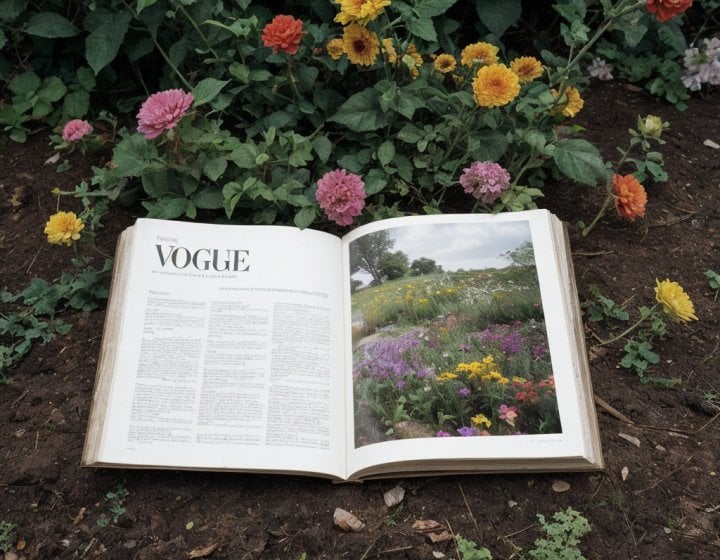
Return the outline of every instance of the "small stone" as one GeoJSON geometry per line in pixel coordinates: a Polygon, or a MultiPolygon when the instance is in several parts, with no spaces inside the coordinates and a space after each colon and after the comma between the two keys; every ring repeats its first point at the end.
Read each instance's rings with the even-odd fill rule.
{"type": "Polygon", "coordinates": [[[433,551],[432,554],[433,558],[438,559],[440,559],[445,558],[445,554],[439,551],[433,551]]]}
{"type": "Polygon", "coordinates": [[[345,510],[337,507],[333,515],[333,520],[335,525],[346,531],[350,531],[357,532],[362,530],[366,526],[356,516],[345,510]]]}
{"type": "Polygon", "coordinates": [[[384,499],[385,503],[388,508],[392,507],[402,502],[404,498],[405,490],[401,486],[397,486],[384,493],[384,499]]]}
{"type": "Polygon", "coordinates": [[[560,480],[556,480],[552,485],[553,492],[554,491],[558,493],[562,493],[568,491],[571,487],[571,486],[568,482],[560,480]]]}
{"type": "Polygon", "coordinates": [[[713,141],[709,139],[706,139],[703,143],[703,145],[709,147],[713,149],[720,149],[720,145],[713,141]]]}
{"type": "Polygon", "coordinates": [[[666,452],[666,448],[663,446],[659,444],[655,446],[655,449],[661,452],[666,452]]]}

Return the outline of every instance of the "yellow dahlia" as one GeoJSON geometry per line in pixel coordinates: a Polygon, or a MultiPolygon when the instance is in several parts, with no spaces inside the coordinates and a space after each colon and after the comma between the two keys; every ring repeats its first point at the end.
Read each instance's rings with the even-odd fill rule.
{"type": "Polygon", "coordinates": [[[535,57],[520,57],[513,60],[510,64],[510,68],[518,77],[521,84],[531,82],[538,78],[543,74],[544,70],[541,63],[535,57]]]}
{"type": "Polygon", "coordinates": [[[382,41],[382,45],[385,56],[389,64],[395,64],[397,61],[397,53],[394,47],[392,38],[383,38],[382,41]]]}
{"type": "Polygon", "coordinates": [[[50,217],[45,226],[44,232],[47,236],[49,244],[63,244],[69,246],[76,240],[80,239],[80,233],[84,228],[83,222],[78,218],[74,212],[68,212],[60,211],[50,217]]]}
{"type": "Polygon", "coordinates": [[[472,66],[476,64],[480,64],[489,65],[497,63],[499,59],[497,55],[499,50],[498,47],[486,42],[478,42],[466,46],[461,52],[461,64],[465,66],[472,66]]]}
{"type": "Polygon", "coordinates": [[[414,43],[410,43],[407,48],[406,54],[403,57],[403,63],[408,67],[410,74],[413,78],[417,78],[419,75],[419,69],[423,64],[423,60],[422,55],[418,52],[416,47],[414,43]]]}
{"type": "Polygon", "coordinates": [[[655,292],[657,301],[662,304],[664,312],[677,320],[683,321],[696,320],[698,319],[695,314],[694,305],[689,297],[678,283],[667,279],[661,282],[656,280],[655,292]]]}
{"type": "Polygon", "coordinates": [[[478,71],[472,83],[474,98],[478,105],[484,107],[493,107],[506,105],[516,98],[519,93],[520,88],[518,76],[503,64],[491,64],[493,65],[481,67],[478,71]]]}
{"type": "Polygon", "coordinates": [[[343,35],[343,50],[347,55],[351,63],[359,65],[368,66],[372,65],[375,61],[379,52],[379,43],[377,35],[369,31],[364,27],[360,25],[352,23],[344,28],[343,35]]]}
{"type": "Polygon", "coordinates": [[[457,65],[456,59],[453,55],[447,54],[440,54],[434,61],[434,66],[435,70],[443,74],[450,73],[454,71],[457,65]]]}
{"type": "Polygon", "coordinates": [[[340,12],[335,16],[335,21],[343,25],[354,23],[364,26],[369,22],[375,19],[383,11],[385,7],[391,4],[390,0],[337,0],[335,3],[340,5],[340,12]]]}
{"type": "Polygon", "coordinates": [[[332,38],[326,45],[326,50],[329,56],[334,60],[339,60],[343,53],[343,40],[340,38],[332,38]]]}
{"type": "MultiPolygon", "coordinates": [[[[580,95],[579,91],[573,87],[567,87],[564,92],[565,102],[555,108],[554,113],[558,112],[562,112],[563,115],[569,117],[574,117],[584,107],[584,102],[580,95]]],[[[558,91],[552,88],[552,93],[557,100],[558,97],[558,91]]]]}

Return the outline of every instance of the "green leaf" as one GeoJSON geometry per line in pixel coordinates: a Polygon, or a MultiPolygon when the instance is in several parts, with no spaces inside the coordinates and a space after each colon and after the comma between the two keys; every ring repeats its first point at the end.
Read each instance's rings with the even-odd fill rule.
{"type": "Polygon", "coordinates": [[[144,170],[153,158],[157,157],[157,150],[154,144],[148,141],[140,134],[135,134],[122,140],[115,148],[113,152],[113,163],[117,166],[115,172],[122,177],[140,176],[144,170]]]}
{"type": "Polygon", "coordinates": [[[160,171],[147,172],[142,175],[142,183],[144,191],[151,197],[158,200],[171,191],[171,177],[167,170],[158,170],[160,171]]]}
{"type": "Polygon", "coordinates": [[[387,123],[387,115],[381,110],[379,100],[381,93],[371,87],[353,95],[339,107],[336,113],[327,120],[339,123],[356,132],[365,132],[375,130],[384,127],[387,123]]]}
{"type": "Polygon", "coordinates": [[[417,3],[416,10],[417,14],[422,18],[430,18],[444,14],[447,10],[455,4],[458,0],[424,0],[417,3]]]}
{"type": "Polygon", "coordinates": [[[217,209],[223,208],[224,197],[222,190],[217,186],[207,186],[200,189],[192,195],[191,199],[192,203],[196,208],[216,210],[217,209]]]}
{"type": "Polygon", "coordinates": [[[191,204],[185,197],[168,197],[154,202],[146,202],[142,204],[148,211],[147,217],[151,218],[164,219],[169,220],[178,218],[190,210],[191,204]]]}
{"type": "Polygon", "coordinates": [[[312,139],[312,146],[318,157],[322,163],[327,163],[328,160],[332,152],[333,146],[331,141],[325,136],[318,136],[312,139]]]}
{"type": "Polygon", "coordinates": [[[89,108],[89,103],[90,99],[89,94],[85,91],[81,90],[68,93],[63,100],[63,113],[66,117],[79,118],[84,116],[87,112],[89,108]]]}
{"type": "Polygon", "coordinates": [[[608,171],[605,167],[602,157],[596,147],[586,140],[580,139],[567,139],[558,141],[553,152],[553,159],[559,170],[569,178],[580,183],[592,186],[596,185],[599,180],[608,180],[608,171]]]}
{"type": "Polygon", "coordinates": [[[508,29],[518,21],[521,15],[521,0],[476,0],[476,9],[480,20],[495,36],[500,37],[508,29]]]}
{"type": "Polygon", "coordinates": [[[240,144],[231,154],[230,158],[240,169],[252,169],[256,167],[256,163],[255,163],[258,153],[256,146],[253,144],[240,144]]]}
{"type": "Polygon", "coordinates": [[[55,76],[51,76],[43,80],[40,88],[37,93],[40,100],[51,103],[59,101],[65,94],[67,90],[67,88],[59,78],[55,76]]]}
{"type": "Polygon", "coordinates": [[[224,86],[228,84],[230,80],[226,81],[218,80],[214,78],[206,78],[198,83],[193,89],[192,93],[194,98],[193,106],[196,107],[209,102],[217,96],[224,86]]]}
{"type": "Polygon", "coordinates": [[[406,143],[415,144],[425,137],[425,132],[413,124],[407,124],[397,133],[396,137],[406,143]]]}
{"type": "Polygon", "coordinates": [[[203,167],[203,171],[206,176],[212,181],[217,181],[219,178],[225,171],[227,167],[227,160],[221,157],[217,157],[210,160],[205,163],[203,167]]]}
{"type": "Polygon", "coordinates": [[[115,59],[127,31],[132,17],[130,13],[126,11],[104,14],[100,16],[102,23],[95,28],[88,36],[85,41],[85,54],[87,62],[96,75],[106,66],[115,59]]]}
{"type": "Polygon", "coordinates": [[[140,13],[146,8],[151,6],[157,2],[157,0],[138,0],[136,9],[138,14],[140,13]]]}
{"type": "Polygon", "coordinates": [[[393,159],[395,155],[395,146],[391,140],[386,140],[388,141],[383,142],[378,149],[377,155],[380,163],[383,167],[389,164],[393,159]]]}
{"type": "Polygon", "coordinates": [[[437,42],[437,34],[431,18],[426,17],[422,17],[420,18],[409,18],[406,22],[408,31],[414,36],[430,42],[437,42]]]}
{"type": "Polygon", "coordinates": [[[1,28],[0,31],[0,50],[2,50],[7,43],[7,38],[5,34],[1,28]]]}
{"type": "Polygon", "coordinates": [[[40,86],[41,80],[34,72],[30,71],[18,75],[9,82],[8,89],[17,95],[26,95],[37,90],[40,86]]]}
{"type": "Polygon", "coordinates": [[[28,21],[24,31],[31,35],[47,38],[57,38],[72,37],[78,34],[79,30],[69,21],[61,15],[53,12],[41,12],[33,15],[28,21]]]}
{"type": "Polygon", "coordinates": [[[485,129],[469,135],[467,152],[471,159],[479,161],[499,161],[507,149],[509,143],[505,135],[495,130],[489,129],[485,129]]]}
{"type": "Polygon", "coordinates": [[[316,215],[316,208],[313,206],[308,206],[300,209],[296,214],[293,221],[295,226],[299,228],[304,229],[310,226],[315,219],[316,215]]]}
{"type": "Polygon", "coordinates": [[[78,83],[85,91],[89,92],[93,90],[96,86],[96,82],[95,77],[91,69],[87,67],[79,67],[76,74],[78,83]]]}
{"type": "Polygon", "coordinates": [[[238,62],[234,62],[229,66],[228,70],[232,76],[236,78],[243,83],[247,84],[250,80],[250,68],[246,65],[238,62]]]}

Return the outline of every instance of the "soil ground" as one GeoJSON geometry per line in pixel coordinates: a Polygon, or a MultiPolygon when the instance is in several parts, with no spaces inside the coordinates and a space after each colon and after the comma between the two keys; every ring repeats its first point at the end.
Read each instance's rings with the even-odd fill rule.
{"type": "MultiPolygon", "coordinates": [[[[632,371],[619,367],[623,343],[597,350],[595,336],[607,336],[608,330],[586,321],[594,394],[610,406],[597,406],[607,469],[601,473],[496,475],[417,478],[337,485],[324,480],[287,476],[160,471],[100,470],[79,467],[104,317],[103,311],[62,315],[73,330],[45,345],[37,345],[10,374],[11,384],[0,387],[0,520],[18,525],[5,560],[90,558],[151,560],[188,558],[297,560],[305,552],[308,559],[427,559],[459,556],[451,541],[435,543],[412,527],[416,520],[433,520],[493,551],[493,558],[520,558],[542,534],[537,519],[572,506],[588,519],[592,528],[579,547],[589,559],[720,559],[720,420],[717,415],[720,398],[720,299],[703,274],[709,269],[720,273],[720,150],[703,144],[706,139],[720,144],[720,97],[716,94],[694,99],[683,113],[624,83],[595,83],[586,93],[586,104],[578,119],[587,129],[586,137],[601,148],[606,158],[616,158],[615,145],[627,145],[627,131],[638,115],[657,114],[672,123],[662,148],[669,182],[646,185],[649,197],[646,218],[630,223],[609,214],[587,238],[580,235],[576,222],[592,220],[603,198],[602,190],[561,183],[548,186],[541,204],[569,223],[580,301],[589,300],[592,283],[615,302],[628,302],[631,309],[653,304],[655,279],[678,280],[694,301],[699,320],[686,325],[670,324],[667,338],[654,346],[662,359],[646,375],[682,380],[673,389],[643,383],[632,371]],[[360,533],[345,533],[333,525],[333,511],[339,507],[350,511],[367,525],[360,533]],[[118,521],[102,528],[97,521],[112,515],[106,494],[121,485],[127,492],[118,521]],[[401,509],[385,507],[382,493],[399,484],[407,491],[401,509]],[[552,486],[558,480],[569,482],[569,491],[555,492],[552,486]],[[620,434],[637,437],[639,448],[620,434]]],[[[73,153],[71,170],[59,174],[43,162],[53,153],[43,130],[22,146],[3,139],[0,146],[0,290],[21,291],[34,276],[54,280],[67,268],[73,250],[47,244],[43,232],[44,222],[58,207],[52,188],[67,190],[91,176],[90,159],[73,153]]],[[[105,219],[98,245],[111,254],[117,234],[141,213],[115,208],[105,219]]],[[[76,201],[64,197],[61,209],[70,210],[76,201]]]]}

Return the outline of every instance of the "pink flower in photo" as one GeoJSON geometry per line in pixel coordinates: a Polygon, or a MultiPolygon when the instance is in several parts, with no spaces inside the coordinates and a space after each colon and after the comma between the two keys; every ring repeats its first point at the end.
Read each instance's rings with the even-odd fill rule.
{"type": "Polygon", "coordinates": [[[477,199],[487,204],[493,203],[499,198],[502,193],[510,188],[510,175],[503,167],[496,163],[492,162],[481,162],[477,161],[472,163],[470,167],[464,169],[459,181],[465,192],[470,194],[477,199]]]}
{"type": "Polygon", "coordinates": [[[164,130],[169,130],[175,127],[185,114],[194,100],[193,95],[180,89],[170,89],[152,94],[142,105],[137,115],[138,123],[138,130],[148,139],[154,139],[161,135],[164,130]]]}
{"type": "Polygon", "coordinates": [[[89,122],[81,119],[73,119],[66,123],[63,129],[62,136],[63,140],[71,142],[76,142],[88,135],[92,132],[93,128],[89,122]]]}
{"type": "Polygon", "coordinates": [[[519,414],[517,407],[513,406],[508,406],[505,404],[501,404],[499,408],[499,418],[505,421],[511,426],[515,427],[515,421],[519,414]]]}
{"type": "Polygon", "coordinates": [[[318,188],[315,196],[321,208],[326,212],[327,216],[339,225],[344,226],[352,224],[354,217],[360,214],[365,204],[365,198],[364,183],[358,175],[346,172],[345,168],[327,172],[317,183],[318,188]]]}

